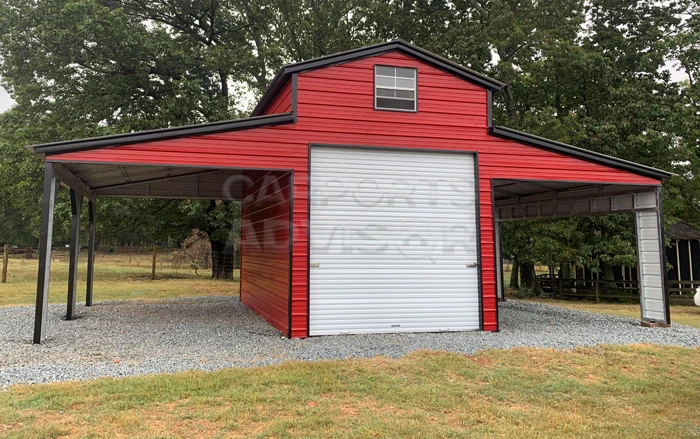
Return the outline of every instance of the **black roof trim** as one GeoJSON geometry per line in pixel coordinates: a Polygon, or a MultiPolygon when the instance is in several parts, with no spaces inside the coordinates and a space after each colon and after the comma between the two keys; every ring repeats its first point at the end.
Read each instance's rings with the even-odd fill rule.
{"type": "Polygon", "coordinates": [[[222,121],[193,125],[122,134],[51,143],[26,147],[36,154],[50,155],[97,149],[107,147],[171,139],[176,138],[242,130],[291,123],[296,121],[295,113],[280,114],[252,117],[228,121],[222,121]]]}
{"type": "Polygon", "coordinates": [[[585,160],[591,162],[631,172],[640,175],[660,180],[668,179],[675,175],[672,173],[611,156],[551,140],[505,127],[495,126],[489,127],[489,133],[497,137],[515,141],[520,143],[539,148],[585,160]]]}
{"type": "Polygon", "coordinates": [[[498,91],[503,88],[505,84],[449,60],[426,50],[413,45],[401,39],[339,53],[319,58],[312,59],[283,66],[273,80],[270,86],[250,115],[257,116],[266,110],[288,81],[292,74],[314,70],[381,54],[393,51],[397,51],[425,62],[439,69],[447,72],[492,91],[498,91]]]}

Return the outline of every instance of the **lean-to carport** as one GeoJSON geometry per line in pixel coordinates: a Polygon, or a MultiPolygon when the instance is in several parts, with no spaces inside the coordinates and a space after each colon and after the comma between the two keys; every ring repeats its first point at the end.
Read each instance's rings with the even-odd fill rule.
{"type": "MultiPolygon", "coordinates": [[[[661,202],[661,186],[632,185],[588,182],[515,180],[507,179],[494,179],[493,183],[496,248],[497,261],[501,261],[501,223],[505,221],[625,213],[633,213],[635,218],[638,261],[638,273],[640,281],[640,299],[642,324],[664,326],[670,323],[666,273],[666,259],[663,235],[663,222],[661,202]]],[[[501,262],[497,268],[498,298],[504,298],[504,279],[501,262]]]]}
{"type": "Polygon", "coordinates": [[[145,154],[141,163],[68,161],[57,159],[63,152],[99,148],[105,140],[111,144],[129,144],[156,139],[168,139],[221,131],[232,131],[276,123],[279,116],[241,120],[91,139],[33,147],[34,153],[45,154],[43,207],[39,247],[39,270],[37,284],[36,310],[33,340],[37,344],[45,340],[55,198],[61,183],[70,190],[71,210],[72,214],[66,320],[76,319],[77,275],[79,246],[80,214],[85,200],[88,206],[89,228],[86,298],[86,307],[93,304],[96,204],[100,198],[147,198],[243,201],[243,233],[248,235],[243,247],[247,247],[245,261],[252,267],[246,275],[250,278],[249,293],[243,301],[247,306],[260,313],[284,334],[287,330],[286,314],[281,318],[268,311],[277,307],[286,309],[289,295],[289,283],[291,220],[291,188],[293,171],[289,169],[265,169],[229,163],[219,165],[193,166],[178,164],[149,163],[149,158],[145,154]],[[269,276],[264,287],[256,286],[257,268],[261,258],[274,257],[278,266],[266,266],[269,270],[283,272],[283,276],[269,276]],[[261,300],[284,303],[265,303],[264,310],[260,309],[261,300]],[[274,291],[278,298],[271,297],[266,288],[274,291]]]}

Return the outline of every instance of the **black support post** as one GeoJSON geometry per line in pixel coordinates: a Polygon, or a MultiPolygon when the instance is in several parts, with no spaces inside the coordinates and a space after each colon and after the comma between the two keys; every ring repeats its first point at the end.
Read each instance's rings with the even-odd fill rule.
{"type": "Polygon", "coordinates": [[[69,273],[68,283],[67,306],[66,320],[72,320],[75,318],[76,298],[77,276],[77,271],[79,250],[80,215],[83,197],[73,189],[70,189],[71,210],[72,216],[70,242],[70,250],[69,273]]]}
{"type": "Polygon", "coordinates": [[[92,306],[93,302],[93,284],[94,272],[95,250],[95,221],[96,205],[95,201],[90,200],[88,203],[89,225],[88,259],[87,264],[86,295],[86,306],[92,306]]]}
{"type": "Polygon", "coordinates": [[[33,342],[37,344],[41,343],[45,338],[46,322],[47,318],[51,255],[53,224],[54,207],[58,187],[51,163],[45,163],[45,169],[43,194],[42,217],[38,252],[39,254],[39,265],[37,283],[37,290],[33,342]]]}

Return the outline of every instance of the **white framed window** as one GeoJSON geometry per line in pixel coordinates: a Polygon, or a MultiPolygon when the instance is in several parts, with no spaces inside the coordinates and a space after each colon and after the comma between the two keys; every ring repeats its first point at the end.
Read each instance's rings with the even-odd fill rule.
{"type": "Polygon", "coordinates": [[[417,70],[414,68],[383,66],[377,65],[375,68],[375,109],[413,112],[417,111],[417,70]]]}

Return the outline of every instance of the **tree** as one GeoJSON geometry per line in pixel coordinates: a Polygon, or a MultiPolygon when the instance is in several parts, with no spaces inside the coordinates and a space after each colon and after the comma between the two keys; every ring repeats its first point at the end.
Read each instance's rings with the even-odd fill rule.
{"type": "MultiPolygon", "coordinates": [[[[510,57],[510,64],[499,63],[496,69],[502,71],[501,79],[507,78],[510,90],[499,103],[494,118],[512,127],[615,156],[677,172],[681,176],[665,184],[664,203],[668,218],[698,219],[697,162],[699,108],[691,84],[696,73],[692,59],[698,59],[697,1],[660,3],[648,1],[595,0],[586,4],[587,23],[574,13],[572,23],[580,28],[572,36],[570,26],[551,27],[549,33],[534,44],[534,53],[516,52],[523,55],[510,57]],[[672,83],[665,65],[674,55],[689,73],[689,84],[672,83]]],[[[546,226],[520,223],[504,228],[504,241],[520,252],[528,251],[539,263],[551,263],[551,249],[579,249],[581,253],[562,254],[560,261],[574,261],[610,277],[612,265],[631,265],[635,262],[633,227],[631,220],[623,216],[567,219],[555,236],[568,230],[580,230],[584,235],[572,241],[553,242],[546,226]]],[[[526,21],[515,15],[508,26],[518,26],[517,20],[526,21]]],[[[518,32],[506,32],[502,35],[512,39],[518,32]]],[[[511,43],[502,47],[520,47],[511,43]]]]}
{"type": "MultiPolygon", "coordinates": [[[[183,1],[170,3],[139,1],[60,0],[55,2],[35,2],[23,0],[9,0],[0,7],[0,50],[4,83],[18,103],[5,119],[7,128],[14,126],[18,131],[4,130],[4,152],[1,181],[11,183],[3,187],[12,193],[11,199],[32,207],[22,208],[23,216],[38,225],[41,187],[41,163],[24,149],[23,145],[129,131],[149,129],[236,118],[243,114],[240,108],[247,106],[245,96],[236,89],[247,85],[259,90],[267,86],[268,64],[275,65],[278,58],[273,45],[262,40],[256,49],[249,41],[266,34],[266,5],[249,2],[183,1]],[[16,165],[24,167],[22,178],[12,180],[16,165]]],[[[222,203],[139,201],[100,202],[99,233],[105,239],[117,233],[139,233],[155,240],[173,225],[183,226],[178,235],[197,226],[208,232],[216,254],[233,254],[226,241],[235,222],[230,205],[222,203]],[[135,217],[124,212],[145,212],[149,213],[135,217]],[[117,223],[119,228],[103,226],[117,223]]],[[[232,264],[217,265],[216,256],[214,277],[232,278],[232,264]]],[[[56,206],[60,210],[66,207],[64,200],[56,206]]]]}
{"type": "MultiPolygon", "coordinates": [[[[509,84],[495,99],[494,118],[496,123],[678,173],[679,177],[665,184],[664,203],[667,218],[681,218],[700,226],[700,184],[695,177],[700,173],[700,56],[700,9],[697,0],[676,0],[661,3],[651,0],[554,0],[547,2],[531,0],[174,0],[167,2],[156,0],[5,0],[0,6],[0,76],[18,105],[0,119],[0,181],[1,207],[9,212],[2,221],[15,223],[21,215],[29,234],[36,234],[39,214],[41,163],[22,146],[45,142],[235,118],[246,114],[281,65],[400,37],[509,84]],[[686,72],[687,82],[673,83],[665,66],[672,59],[686,72]]],[[[214,249],[226,259],[238,205],[229,203],[147,200],[112,200],[99,203],[98,233],[103,239],[120,240],[138,236],[153,240],[180,237],[195,227],[208,231],[214,249]],[[130,212],[147,212],[138,217],[130,212]]],[[[520,232],[508,226],[503,238],[529,273],[534,262],[568,267],[568,261],[600,259],[601,264],[614,263],[612,253],[620,251],[626,259],[631,230],[629,219],[608,217],[522,225],[520,232]],[[525,248],[537,257],[524,255],[525,248]]],[[[62,239],[68,227],[59,214],[57,239],[62,239]]],[[[68,212],[64,190],[56,209],[68,212]]]]}

